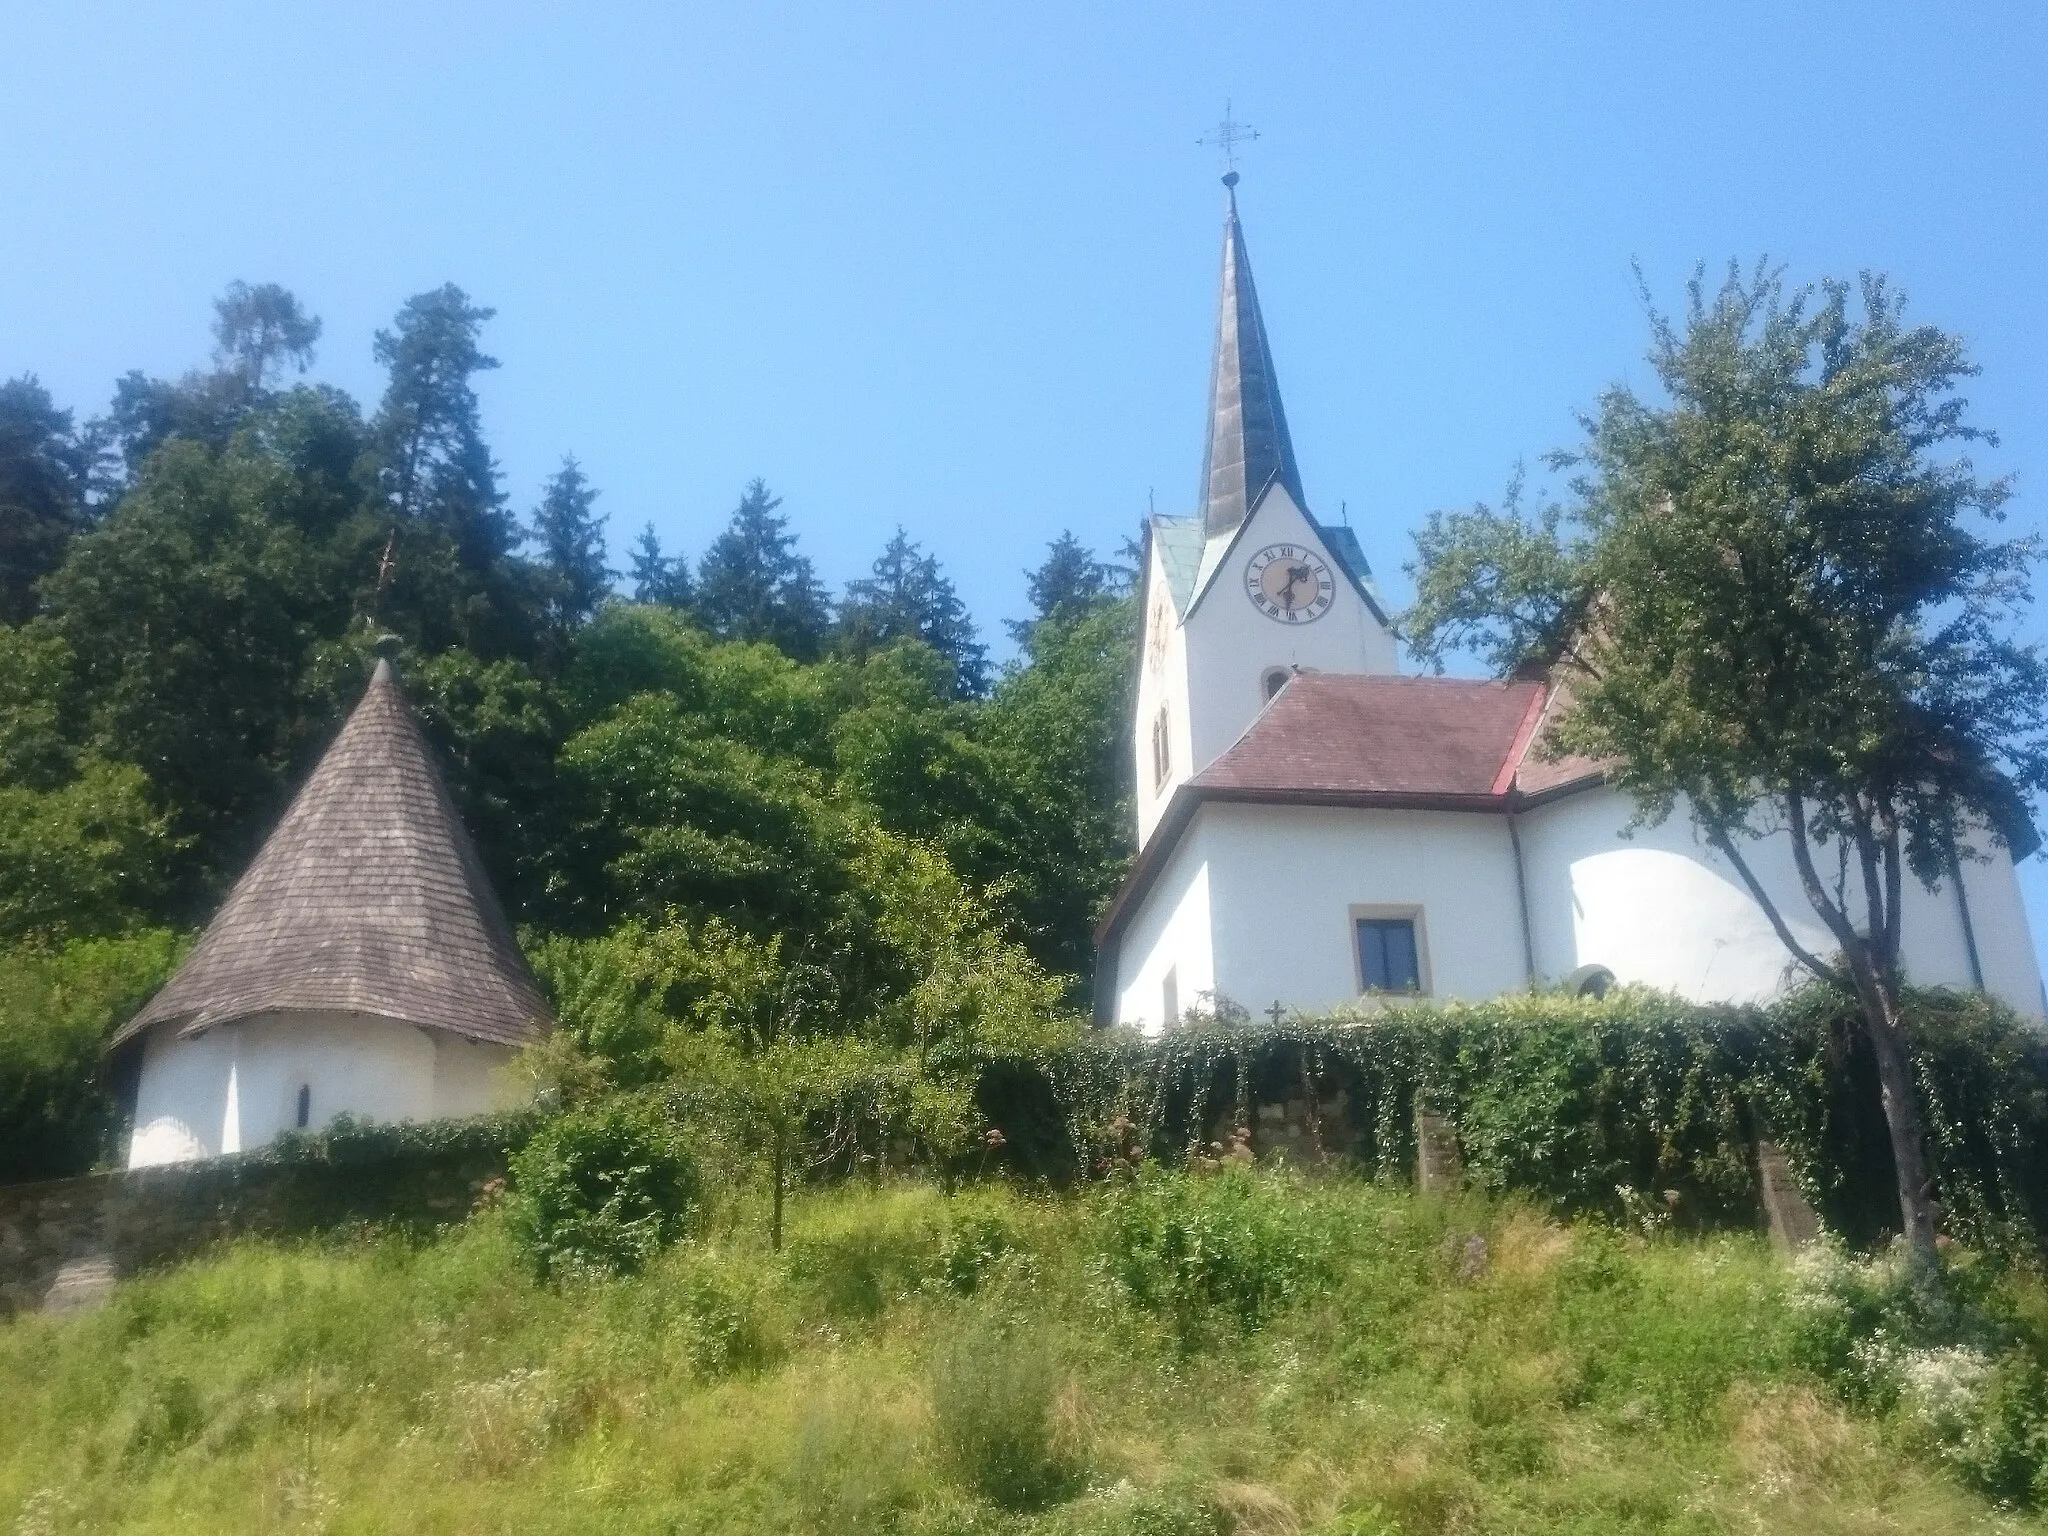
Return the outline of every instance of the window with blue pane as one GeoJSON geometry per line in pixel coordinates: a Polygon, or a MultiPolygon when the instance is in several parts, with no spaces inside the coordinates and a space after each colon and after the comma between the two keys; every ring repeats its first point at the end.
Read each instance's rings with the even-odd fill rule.
{"type": "Polygon", "coordinates": [[[1421,984],[1414,920],[1410,918],[1363,918],[1356,921],[1361,976],[1367,991],[1420,992],[1421,984]]]}

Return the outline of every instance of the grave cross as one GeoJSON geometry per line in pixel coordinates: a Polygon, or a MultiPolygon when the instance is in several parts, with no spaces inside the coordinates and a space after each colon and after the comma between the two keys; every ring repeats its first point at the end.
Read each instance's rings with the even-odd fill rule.
{"type": "Polygon", "coordinates": [[[1285,1014],[1285,1010],[1280,1001],[1276,999],[1270,1007],[1264,1011],[1273,1024],[1277,1028],[1285,1014]]]}

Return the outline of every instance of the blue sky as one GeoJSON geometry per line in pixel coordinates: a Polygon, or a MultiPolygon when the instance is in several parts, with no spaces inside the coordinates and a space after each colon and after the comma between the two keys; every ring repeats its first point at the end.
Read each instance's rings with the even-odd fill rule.
{"type": "MultiPolygon", "coordinates": [[[[2035,4],[1240,4],[820,5],[93,3],[8,6],[0,26],[0,376],[35,370],[63,403],[94,413],[127,368],[174,375],[204,358],[209,299],[232,279],[284,282],[327,322],[317,373],[375,401],[370,337],[408,295],[451,279],[499,310],[486,339],[505,366],[483,381],[487,428],[521,510],[563,452],[575,451],[603,492],[615,546],[651,518],[670,547],[701,549],[754,474],[779,491],[821,573],[836,585],[861,572],[898,521],[940,556],[992,640],[1023,605],[1022,572],[1063,527],[1111,547],[1146,508],[1185,510],[1197,483],[1221,206],[1214,155],[1196,144],[1228,96],[1263,135],[1243,158],[1242,208],[1307,491],[1321,515],[1346,507],[1384,586],[1400,600],[1409,531],[1428,510],[1496,496],[1516,462],[1572,440],[1573,414],[1610,381],[1646,379],[1632,259],[1669,304],[1695,262],[1772,255],[1796,278],[1888,270],[1922,317],[1965,334],[1986,371],[1969,393],[2004,442],[1979,462],[2017,476],[2020,529],[2048,519],[2048,9],[2035,4]]],[[[2027,871],[2033,909],[2048,918],[2048,867],[2027,871]]]]}

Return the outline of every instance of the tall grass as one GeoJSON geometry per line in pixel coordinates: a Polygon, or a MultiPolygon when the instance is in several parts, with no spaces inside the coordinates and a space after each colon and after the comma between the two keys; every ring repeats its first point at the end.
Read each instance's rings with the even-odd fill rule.
{"type": "MultiPolygon", "coordinates": [[[[1997,1512],[1892,1408],[1848,1402],[1815,1364],[1799,1281],[1756,1240],[1646,1236],[1554,1223],[1513,1202],[1428,1201],[1363,1183],[1246,1178],[1138,1185],[1054,1200],[989,1189],[950,1199],[916,1184],[810,1193],[792,1203],[786,1251],[768,1252],[755,1212],[731,1213],[630,1276],[536,1283],[500,1216],[485,1216],[433,1243],[363,1233],[318,1244],[239,1243],[179,1270],[125,1284],[98,1314],[0,1324],[0,1532],[693,1532],[1342,1533],[1443,1532],[2043,1530],[2039,1516],[1997,1512]]],[[[2037,1283],[1998,1281],[2014,1329],[2048,1327],[2048,1300],[2037,1283]]]]}

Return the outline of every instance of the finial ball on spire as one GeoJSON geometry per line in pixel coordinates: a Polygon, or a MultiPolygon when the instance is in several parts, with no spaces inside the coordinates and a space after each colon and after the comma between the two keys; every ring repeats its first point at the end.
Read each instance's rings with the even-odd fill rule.
{"type": "Polygon", "coordinates": [[[1221,179],[1224,186],[1233,190],[1240,180],[1239,174],[1233,170],[1226,172],[1221,179]]]}

